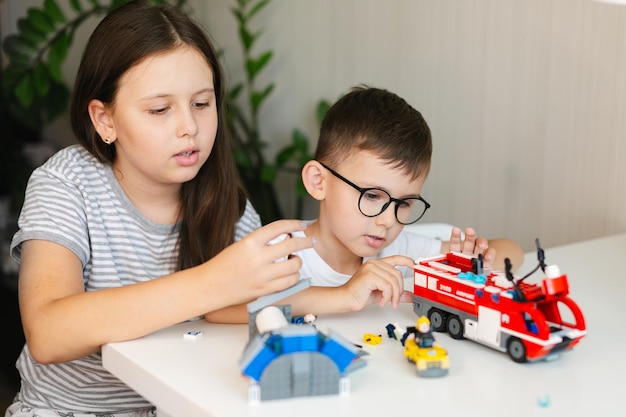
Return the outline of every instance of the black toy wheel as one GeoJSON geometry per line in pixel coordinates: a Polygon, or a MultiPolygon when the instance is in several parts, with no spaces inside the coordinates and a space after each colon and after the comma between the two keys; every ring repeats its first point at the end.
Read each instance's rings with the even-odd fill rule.
{"type": "Polygon", "coordinates": [[[454,315],[450,315],[452,316],[448,317],[447,326],[448,332],[453,339],[464,339],[463,332],[464,334],[463,324],[458,316],[454,315]]]}
{"type": "Polygon", "coordinates": [[[515,362],[519,363],[523,363],[527,361],[526,352],[526,347],[520,339],[515,337],[511,337],[507,343],[507,352],[511,359],[515,362]]]}
{"type": "Polygon", "coordinates": [[[445,317],[442,311],[432,308],[428,311],[428,317],[430,321],[431,325],[433,331],[440,332],[445,331],[445,317]]]}

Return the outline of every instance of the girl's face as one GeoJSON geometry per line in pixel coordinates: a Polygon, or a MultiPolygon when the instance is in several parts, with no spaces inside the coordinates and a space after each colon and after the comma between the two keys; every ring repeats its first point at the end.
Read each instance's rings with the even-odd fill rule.
{"type": "Polygon", "coordinates": [[[121,78],[111,115],[115,135],[116,157],[114,168],[122,183],[131,184],[144,188],[170,186],[178,189],[181,184],[194,178],[203,164],[207,161],[215,141],[218,124],[216,97],[212,70],[202,55],[191,47],[181,47],[169,52],[149,57],[127,71],[121,78]]]}

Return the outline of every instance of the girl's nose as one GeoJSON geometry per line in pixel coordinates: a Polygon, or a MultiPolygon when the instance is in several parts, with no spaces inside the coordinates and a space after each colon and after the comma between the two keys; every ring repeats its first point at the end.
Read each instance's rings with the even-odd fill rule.
{"type": "Polygon", "coordinates": [[[196,135],[198,129],[198,125],[193,114],[192,109],[188,108],[180,113],[179,118],[177,132],[177,136],[182,138],[191,136],[192,137],[196,135]]]}

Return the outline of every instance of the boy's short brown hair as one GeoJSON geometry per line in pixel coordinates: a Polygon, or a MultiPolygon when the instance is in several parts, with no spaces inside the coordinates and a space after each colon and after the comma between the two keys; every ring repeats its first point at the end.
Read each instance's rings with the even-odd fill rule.
{"type": "Polygon", "coordinates": [[[430,129],[422,115],[399,96],[387,90],[363,86],[353,88],[330,107],[322,121],[315,159],[332,167],[338,167],[342,161],[349,157],[353,150],[367,150],[387,161],[395,168],[401,168],[414,179],[427,175],[430,167],[432,151],[432,143],[430,129]]]}

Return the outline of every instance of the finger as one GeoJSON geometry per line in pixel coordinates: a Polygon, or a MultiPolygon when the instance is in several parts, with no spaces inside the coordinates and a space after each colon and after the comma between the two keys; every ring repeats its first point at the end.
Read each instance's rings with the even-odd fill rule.
{"type": "Polygon", "coordinates": [[[373,261],[375,266],[381,269],[380,273],[380,277],[385,279],[391,282],[399,288],[402,289],[404,286],[404,281],[401,270],[396,267],[401,266],[407,267],[412,269],[416,263],[411,258],[400,255],[395,255],[373,261]]]}
{"type": "Polygon", "coordinates": [[[474,250],[474,254],[477,255],[485,252],[489,247],[489,243],[487,239],[481,237],[476,239],[474,250]]]}
{"type": "MultiPolygon", "coordinates": [[[[376,261],[371,261],[373,269],[375,269],[377,289],[381,291],[381,298],[378,302],[382,306],[389,301],[395,309],[399,304],[401,294],[404,288],[404,282],[401,271],[395,267],[396,262],[395,262],[390,258],[396,258],[396,256],[383,258],[376,261]]],[[[397,256],[398,261],[406,263],[408,259],[410,267],[414,267],[411,258],[401,256],[397,256]]]]}
{"type": "Polygon", "coordinates": [[[299,282],[300,278],[299,272],[295,273],[281,276],[269,282],[267,286],[259,296],[265,295],[271,293],[275,293],[286,289],[294,285],[299,282]]]}
{"type": "Polygon", "coordinates": [[[281,236],[287,234],[297,231],[303,231],[306,227],[306,223],[299,220],[278,220],[271,223],[258,229],[249,235],[260,241],[260,242],[267,243],[275,239],[280,240],[281,236]]]}
{"type": "Polygon", "coordinates": [[[485,252],[483,256],[483,269],[489,271],[493,269],[494,259],[495,261],[496,252],[495,248],[488,248],[485,252]]]}
{"type": "Polygon", "coordinates": [[[272,260],[283,260],[288,257],[297,252],[314,246],[315,240],[313,237],[306,236],[302,237],[292,237],[288,234],[289,238],[282,239],[275,239],[276,243],[269,245],[267,249],[268,253],[272,260]]]}
{"type": "Polygon", "coordinates": [[[400,255],[393,255],[388,257],[380,258],[379,260],[391,266],[395,267],[400,266],[404,266],[410,268],[414,267],[415,261],[411,258],[406,256],[400,255]]]}
{"type": "Polygon", "coordinates": [[[265,267],[261,278],[262,283],[261,285],[270,289],[275,288],[269,292],[273,292],[281,290],[297,283],[300,277],[299,270],[302,264],[301,258],[294,256],[282,262],[271,264],[265,267]]]}
{"type": "Polygon", "coordinates": [[[461,229],[457,227],[453,227],[451,233],[451,235],[449,245],[449,249],[450,251],[461,252],[462,248],[462,242],[461,229]]]}
{"type": "Polygon", "coordinates": [[[476,237],[476,233],[474,229],[470,227],[469,227],[465,229],[465,238],[462,245],[462,253],[467,254],[473,254],[474,252],[476,237]]]}
{"type": "Polygon", "coordinates": [[[402,291],[399,302],[402,303],[411,303],[413,300],[413,293],[409,291],[402,291]]]}

